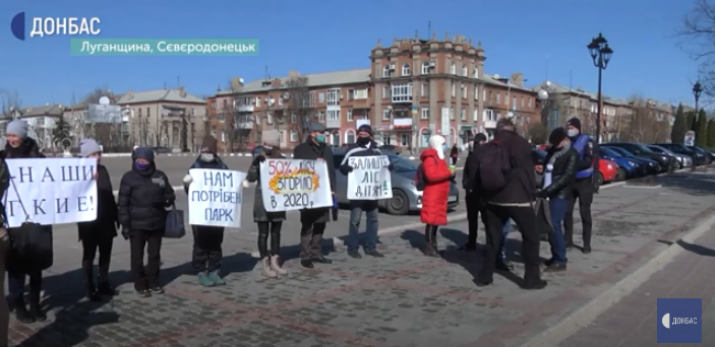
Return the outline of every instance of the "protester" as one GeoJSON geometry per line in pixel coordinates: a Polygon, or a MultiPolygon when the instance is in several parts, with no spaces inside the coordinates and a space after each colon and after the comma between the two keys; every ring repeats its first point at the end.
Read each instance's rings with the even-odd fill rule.
{"type": "Polygon", "coordinates": [[[577,198],[579,202],[579,211],[582,223],[582,232],[583,246],[581,250],[585,254],[591,253],[592,218],[591,211],[591,206],[595,189],[593,176],[594,170],[594,163],[597,162],[597,155],[593,140],[590,136],[581,133],[581,123],[579,119],[575,117],[568,120],[566,125],[567,129],[567,133],[573,147],[578,153],[579,161],[572,191],[569,195],[567,212],[564,218],[565,240],[567,248],[574,248],[573,235],[573,216],[576,200],[577,198]]]}
{"type": "MultiPolygon", "coordinates": [[[[322,254],[321,242],[323,234],[330,217],[330,208],[300,209],[301,221],[301,265],[305,268],[313,268],[315,262],[319,263],[328,264],[332,263],[332,260],[325,258],[322,254]]],[[[308,160],[323,160],[327,165],[330,185],[330,189],[334,198],[336,186],[335,166],[333,157],[332,150],[325,142],[325,126],[319,123],[312,123],[309,128],[310,133],[306,141],[300,144],[294,148],[294,158],[308,160]]]]}
{"type": "Polygon", "coordinates": [[[247,175],[247,181],[252,183],[257,182],[256,189],[254,195],[253,214],[254,220],[257,224],[259,233],[257,241],[259,253],[262,261],[263,273],[265,277],[272,278],[289,274],[286,270],[282,268],[280,259],[281,235],[282,224],[286,219],[286,211],[268,212],[264,205],[262,193],[260,170],[260,164],[266,160],[266,157],[273,159],[280,158],[284,158],[280,151],[280,142],[281,134],[276,130],[269,130],[262,133],[263,145],[260,152],[256,154],[247,175]],[[270,237],[270,252],[267,244],[270,237]]]}
{"type": "MultiPolygon", "coordinates": [[[[6,212],[5,208],[0,201],[0,275],[0,295],[5,296],[5,270],[7,263],[10,246],[10,240],[6,226],[7,221],[5,220],[6,212]]],[[[0,347],[4,347],[8,346],[9,316],[9,310],[8,303],[4,300],[0,300],[0,347]]],[[[9,185],[10,177],[8,168],[4,159],[0,158],[0,196],[5,196],[9,185]]]]}
{"type": "Polygon", "coordinates": [[[451,163],[453,166],[457,164],[459,156],[459,150],[456,144],[454,144],[450,152],[451,163]]]}
{"type": "Polygon", "coordinates": [[[467,210],[468,224],[468,242],[459,249],[468,252],[476,251],[478,231],[479,215],[483,205],[478,189],[478,182],[470,182],[470,173],[478,169],[478,162],[476,153],[478,153],[480,146],[488,141],[486,135],[482,133],[475,134],[474,142],[469,147],[469,151],[463,171],[462,184],[465,191],[465,201],[467,210]]]}
{"type": "Polygon", "coordinates": [[[439,225],[447,225],[447,207],[451,181],[454,176],[454,172],[449,169],[445,160],[445,138],[440,135],[432,135],[429,139],[429,147],[422,152],[420,156],[425,184],[422,197],[422,208],[420,214],[421,222],[425,224],[425,245],[424,254],[433,257],[439,256],[437,241],[437,233],[439,225]]]}
{"type": "MultiPolygon", "coordinates": [[[[346,243],[349,256],[356,259],[360,259],[362,255],[358,252],[359,246],[359,228],[363,211],[366,215],[366,239],[364,247],[365,254],[375,257],[384,257],[376,249],[378,238],[378,216],[379,208],[377,200],[350,200],[350,207],[351,211],[350,216],[349,234],[346,243]]],[[[355,157],[378,156],[382,153],[372,138],[373,136],[372,128],[369,125],[365,124],[359,127],[357,133],[357,143],[350,145],[341,164],[340,169],[341,173],[346,176],[354,170],[349,164],[349,157],[355,157]]]]}
{"type": "Polygon", "coordinates": [[[525,268],[523,289],[541,289],[546,287],[546,282],[540,278],[539,237],[535,228],[536,218],[533,208],[536,192],[533,161],[531,155],[531,147],[527,140],[515,132],[515,125],[508,119],[500,119],[497,124],[497,133],[493,141],[483,147],[479,156],[479,171],[472,174],[479,177],[486,202],[487,240],[484,263],[476,281],[478,287],[492,284],[494,270],[509,271],[500,256],[504,223],[510,218],[515,221],[522,235],[522,248],[521,253],[525,268]]]}
{"type": "MultiPolygon", "coordinates": [[[[11,243],[11,247],[6,264],[8,275],[8,300],[12,309],[14,309],[17,321],[24,323],[31,323],[37,321],[45,321],[47,317],[41,308],[40,299],[42,288],[42,272],[46,264],[39,264],[37,259],[32,258],[28,259],[27,255],[21,254],[18,250],[18,243],[21,238],[21,228],[8,228],[8,232],[11,243]],[[26,276],[29,277],[29,285],[30,289],[29,302],[30,311],[28,311],[24,300],[25,280],[26,276]]],[[[0,154],[0,158],[5,159],[34,158],[44,158],[36,141],[28,136],[28,124],[23,120],[14,120],[7,124],[6,133],[7,142],[4,149],[0,154]]]]}
{"type": "Polygon", "coordinates": [[[133,168],[122,176],[118,195],[119,207],[119,220],[122,227],[122,235],[130,241],[130,248],[131,266],[135,290],[140,297],[148,297],[154,294],[160,294],[164,292],[158,282],[161,260],[160,254],[162,239],[165,229],[167,209],[175,203],[175,193],[165,173],[156,168],[152,149],[148,147],[141,147],[136,149],[132,155],[133,168]],[[147,255],[147,263],[144,267],[144,257],[145,247],[147,255]]]}
{"type": "Polygon", "coordinates": [[[90,301],[100,301],[102,296],[112,296],[116,293],[109,281],[109,270],[114,238],[117,234],[118,218],[118,209],[115,199],[109,173],[105,166],[101,165],[101,148],[94,139],[85,139],[80,142],[80,153],[83,158],[97,158],[97,172],[96,176],[97,186],[97,217],[94,221],[77,223],[79,236],[83,249],[82,266],[84,275],[86,295],[90,301]],[[98,282],[96,286],[93,273],[95,254],[99,252],[99,271],[98,282]]]}
{"type": "MultiPolygon", "coordinates": [[[[191,225],[192,233],[194,239],[192,257],[192,264],[194,268],[198,273],[197,277],[200,284],[208,287],[226,284],[220,272],[222,257],[222,245],[224,237],[224,227],[191,225]]],[[[203,139],[200,154],[189,169],[211,169],[228,170],[226,164],[221,160],[217,154],[217,140],[212,136],[205,136],[203,139]]],[[[188,194],[190,185],[193,180],[191,175],[187,174],[183,179],[185,192],[188,194]]]]}
{"type": "Polygon", "coordinates": [[[571,193],[577,170],[578,154],[572,147],[565,128],[555,128],[548,138],[551,145],[544,161],[542,189],[536,193],[538,198],[548,199],[552,228],[549,239],[552,256],[546,263],[547,267],[544,272],[556,272],[566,270],[566,249],[561,224],[568,206],[568,198],[571,193]]]}

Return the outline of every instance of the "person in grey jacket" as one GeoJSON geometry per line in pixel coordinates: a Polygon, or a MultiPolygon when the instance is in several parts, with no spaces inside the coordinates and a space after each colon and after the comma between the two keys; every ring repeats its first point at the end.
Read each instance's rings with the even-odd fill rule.
{"type": "Polygon", "coordinates": [[[287,220],[285,211],[277,212],[268,212],[264,205],[262,194],[260,171],[260,166],[267,158],[285,158],[280,152],[280,133],[276,130],[269,130],[262,133],[263,145],[260,153],[256,154],[247,175],[246,182],[257,182],[255,193],[253,215],[259,231],[258,240],[258,246],[259,252],[262,262],[262,272],[265,277],[271,278],[275,278],[282,275],[287,275],[287,271],[281,267],[279,254],[280,248],[280,235],[283,221],[287,220]],[[268,246],[268,240],[270,237],[270,253],[268,246]]]}

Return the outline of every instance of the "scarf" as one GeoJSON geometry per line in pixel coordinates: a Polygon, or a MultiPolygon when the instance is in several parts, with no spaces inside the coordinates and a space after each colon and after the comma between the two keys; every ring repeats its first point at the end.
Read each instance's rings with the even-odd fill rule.
{"type": "Polygon", "coordinates": [[[550,165],[552,165],[562,156],[571,148],[571,143],[569,140],[564,146],[554,153],[552,155],[548,163],[550,165]]]}

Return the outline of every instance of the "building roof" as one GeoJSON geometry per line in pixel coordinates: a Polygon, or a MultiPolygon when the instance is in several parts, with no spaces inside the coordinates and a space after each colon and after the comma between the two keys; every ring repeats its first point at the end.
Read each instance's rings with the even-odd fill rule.
{"type": "Polygon", "coordinates": [[[502,87],[508,89],[508,88],[520,90],[532,93],[536,93],[538,91],[531,88],[523,87],[518,86],[514,84],[509,80],[505,83],[495,78],[493,75],[483,74],[482,79],[485,83],[502,87]]]}
{"type": "MultiPolygon", "coordinates": [[[[365,83],[370,82],[371,69],[361,69],[345,70],[312,74],[298,75],[307,78],[307,87],[312,88],[324,86],[329,86],[350,84],[365,83]]],[[[280,80],[281,85],[285,86],[292,77],[287,76],[268,80],[265,79],[252,81],[244,85],[238,90],[225,90],[219,91],[216,95],[218,96],[236,94],[234,93],[252,93],[268,91],[274,89],[270,84],[264,86],[264,82],[271,82],[275,80],[280,80]]]]}
{"type": "Polygon", "coordinates": [[[120,105],[139,103],[166,102],[178,102],[203,104],[206,102],[201,98],[185,92],[181,89],[157,89],[159,90],[140,91],[142,92],[129,91],[124,94],[115,102],[120,105]]]}
{"type": "Polygon", "coordinates": [[[55,116],[60,117],[63,113],[63,106],[59,104],[51,104],[49,105],[32,107],[28,107],[21,110],[21,117],[25,118],[29,117],[48,116],[55,116]]]}

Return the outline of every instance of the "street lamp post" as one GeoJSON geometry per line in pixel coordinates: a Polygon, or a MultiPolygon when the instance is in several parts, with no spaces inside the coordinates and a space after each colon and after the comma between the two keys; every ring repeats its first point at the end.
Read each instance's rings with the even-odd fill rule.
{"type": "Polygon", "coordinates": [[[606,68],[614,51],[609,46],[607,41],[600,32],[597,37],[593,38],[591,42],[587,47],[593,60],[594,66],[598,68],[598,96],[597,94],[598,102],[597,109],[596,142],[600,144],[601,136],[601,124],[602,102],[602,73],[606,68]]]}
{"type": "Polygon", "coordinates": [[[701,84],[700,85],[699,81],[694,84],[693,89],[692,89],[695,100],[695,116],[692,121],[690,126],[692,131],[696,131],[696,127],[699,109],[699,98],[703,91],[701,84]]]}

